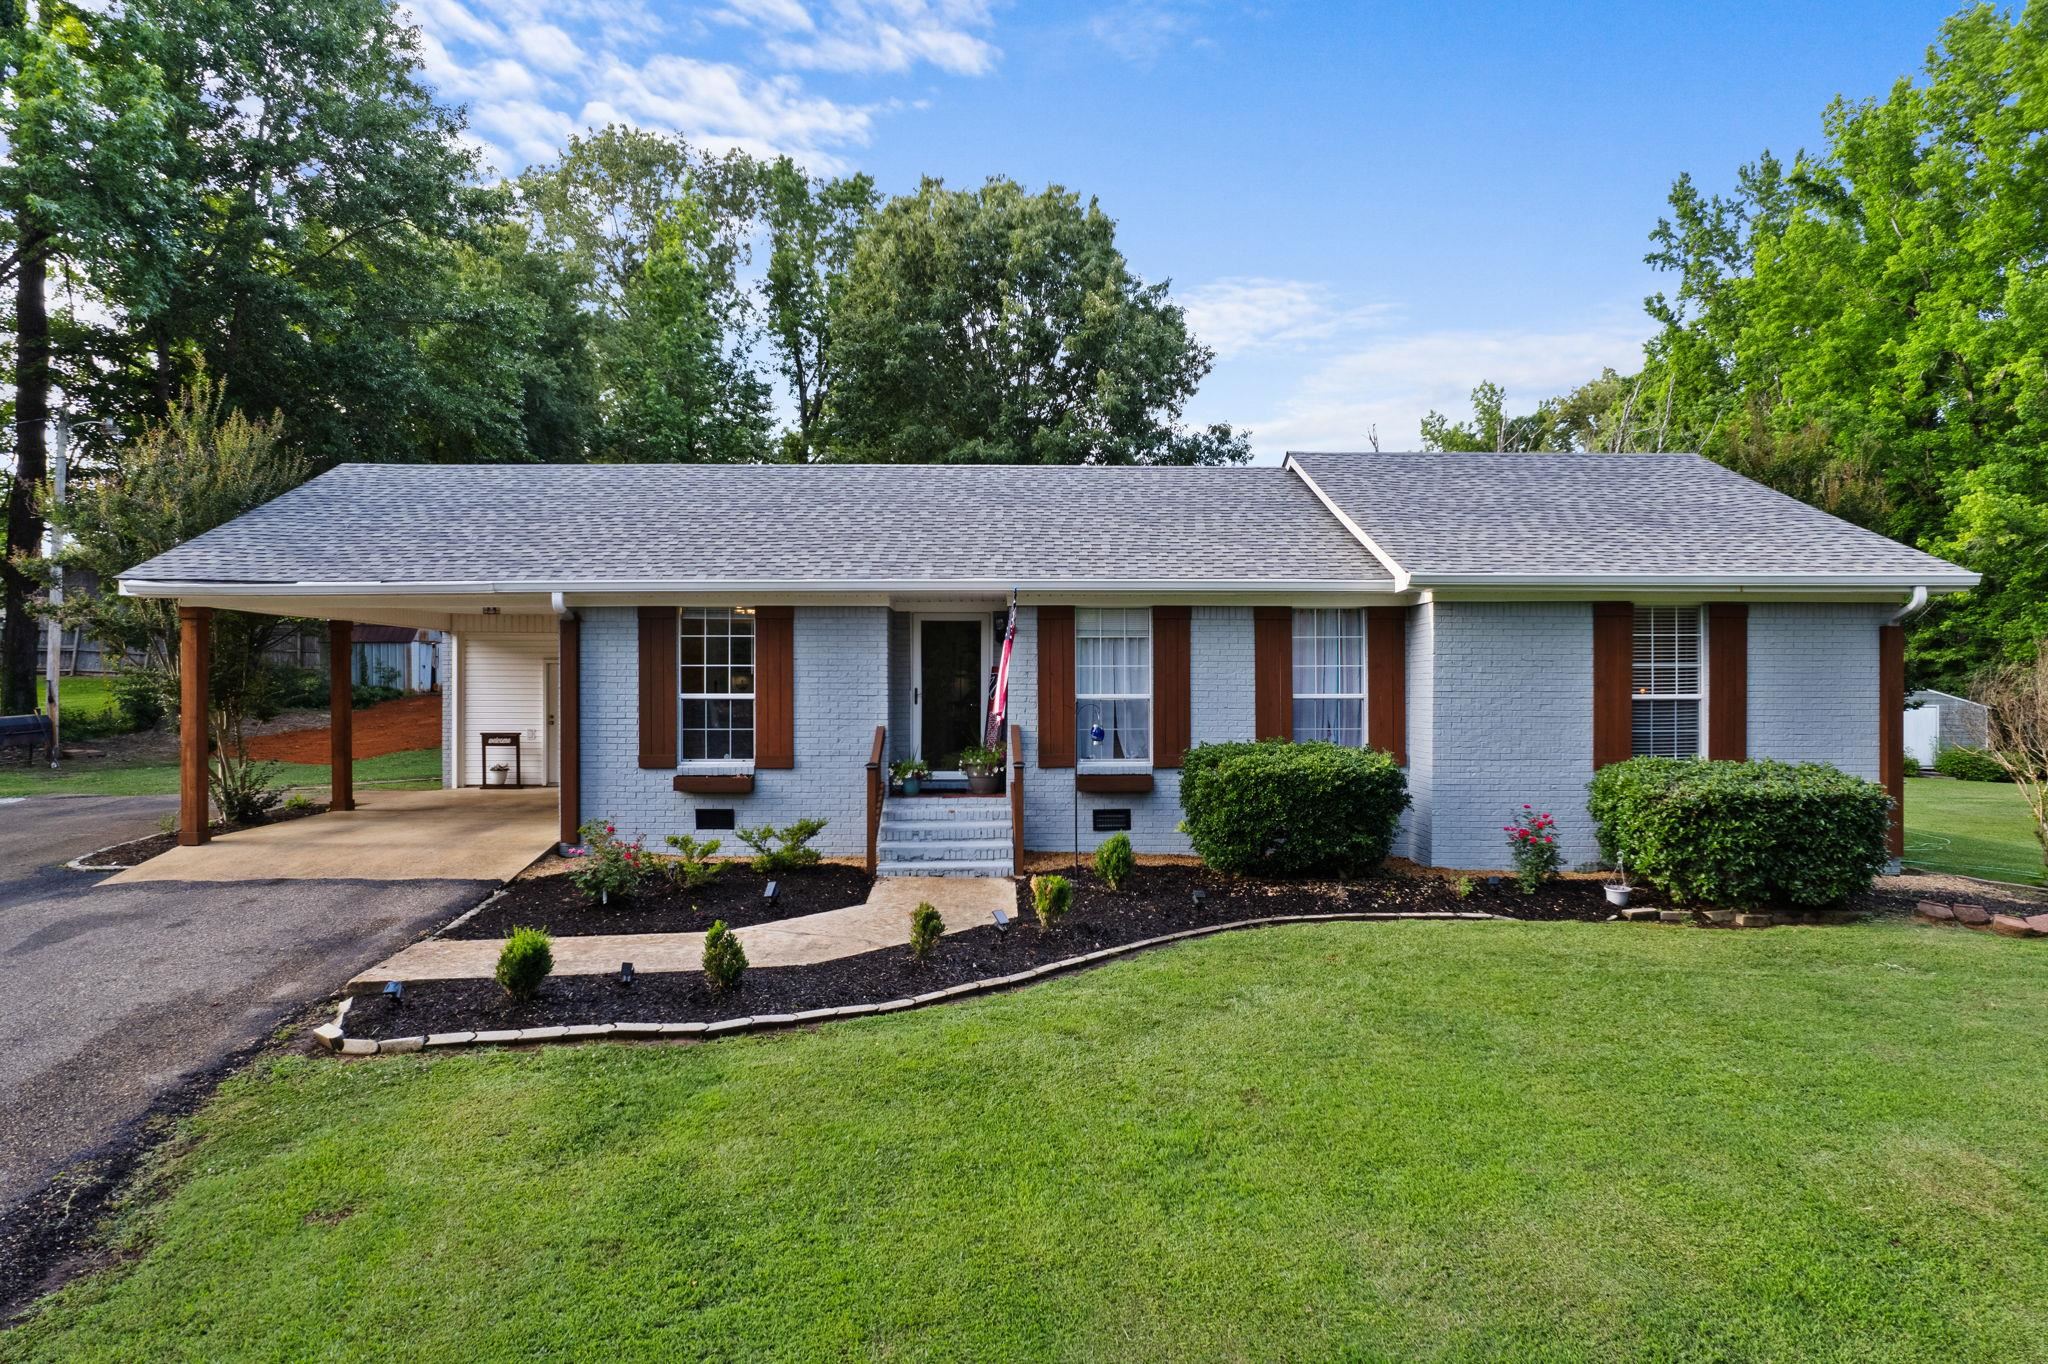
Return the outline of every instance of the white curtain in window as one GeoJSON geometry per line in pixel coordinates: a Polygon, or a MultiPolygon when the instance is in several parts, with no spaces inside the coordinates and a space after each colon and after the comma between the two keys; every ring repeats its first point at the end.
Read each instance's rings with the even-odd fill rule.
{"type": "Polygon", "coordinates": [[[1297,609],[1293,614],[1293,738],[1298,741],[1326,741],[1354,747],[1363,746],[1365,674],[1363,618],[1360,609],[1297,609]]]}
{"type": "Polygon", "coordinates": [[[1150,758],[1151,658],[1150,611],[1144,608],[1082,608],[1076,610],[1076,755],[1083,761],[1142,761],[1150,758]]]}

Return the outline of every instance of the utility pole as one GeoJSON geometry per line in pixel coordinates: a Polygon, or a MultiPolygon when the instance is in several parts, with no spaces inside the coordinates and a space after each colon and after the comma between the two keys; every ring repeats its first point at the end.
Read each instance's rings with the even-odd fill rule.
{"type": "MultiPolygon", "coordinates": [[[[53,517],[48,527],[49,559],[52,575],[48,598],[49,614],[46,621],[46,705],[51,734],[49,757],[52,769],[59,767],[60,713],[60,686],[62,666],[62,625],[56,613],[63,600],[62,571],[59,560],[62,543],[62,531],[59,522],[53,517]]],[[[56,414],[51,473],[53,503],[60,508],[66,499],[67,464],[70,417],[68,406],[60,406],[56,414]]]]}

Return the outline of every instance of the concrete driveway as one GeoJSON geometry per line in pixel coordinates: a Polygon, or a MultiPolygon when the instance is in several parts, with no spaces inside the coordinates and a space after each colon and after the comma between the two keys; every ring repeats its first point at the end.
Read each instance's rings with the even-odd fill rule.
{"type": "Polygon", "coordinates": [[[243,879],[224,883],[162,881],[123,885],[60,869],[64,860],[109,843],[154,832],[172,798],[42,797],[0,805],[0,1227],[52,1178],[85,1156],[117,1161],[140,1119],[185,1076],[215,1069],[359,971],[483,897],[498,878],[396,881],[243,879]]]}

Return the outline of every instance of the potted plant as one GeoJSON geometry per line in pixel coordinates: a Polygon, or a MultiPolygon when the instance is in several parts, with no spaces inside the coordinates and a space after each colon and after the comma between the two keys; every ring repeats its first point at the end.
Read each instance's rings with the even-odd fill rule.
{"type": "Polygon", "coordinates": [[[959,759],[961,770],[966,774],[970,790],[979,795],[995,794],[1002,789],[1003,775],[1003,759],[1000,750],[992,747],[970,747],[962,751],[959,759]]]}
{"type": "Polygon", "coordinates": [[[891,775],[904,795],[913,796],[919,794],[921,779],[929,775],[929,767],[922,759],[912,758],[898,761],[890,766],[891,775]]]}
{"type": "Polygon", "coordinates": [[[1628,906],[1633,889],[1627,879],[1625,865],[1618,862],[1615,870],[1614,879],[1604,884],[1605,895],[1609,904],[1618,908],[1624,908],[1628,906]]]}

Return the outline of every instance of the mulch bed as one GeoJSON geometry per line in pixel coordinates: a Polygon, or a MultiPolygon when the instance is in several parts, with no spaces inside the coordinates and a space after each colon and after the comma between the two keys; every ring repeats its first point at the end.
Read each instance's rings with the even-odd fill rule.
{"type": "MultiPolygon", "coordinates": [[[[92,855],[92,861],[80,863],[86,869],[118,869],[136,865],[177,846],[177,832],[173,831],[148,836],[111,846],[92,855]]],[[[288,810],[281,807],[265,819],[244,823],[216,822],[209,827],[209,833],[216,836],[245,829],[292,821],[325,812],[328,807],[326,803],[316,803],[309,807],[288,810]]]]}
{"type": "MultiPolygon", "coordinates": [[[[1280,915],[1358,912],[1480,912],[1543,920],[1605,920],[1613,915],[1596,880],[1560,881],[1526,897],[1505,877],[1494,886],[1477,877],[1470,897],[1459,898],[1452,881],[1430,876],[1391,873],[1346,883],[1243,881],[1189,865],[1141,867],[1122,890],[1112,893],[1087,870],[1065,873],[1075,886],[1074,907],[1049,934],[1037,927],[1027,883],[1018,884],[1017,914],[1007,932],[989,926],[944,936],[928,962],[913,962],[906,947],[882,949],[811,966],[749,969],[736,992],[715,997],[696,973],[645,974],[626,987],[610,977],[551,977],[530,1001],[514,1002],[492,981],[420,982],[407,986],[402,1004],[395,1006],[381,996],[360,996],[345,1019],[347,1035],[382,1039],[431,1033],[615,1022],[707,1021],[892,1000],[1028,968],[1181,930],[1280,915]]],[[[463,926],[466,938],[503,936],[516,914],[491,931],[469,931],[483,916],[463,926]]],[[[575,916],[594,915],[576,900],[575,916]]]]}
{"type": "Polygon", "coordinates": [[[540,928],[555,936],[706,931],[716,919],[737,927],[858,905],[866,900],[873,881],[861,868],[824,863],[780,876],[774,902],[762,898],[768,878],[743,863],[727,863],[711,884],[685,894],[661,876],[652,876],[631,900],[614,899],[609,906],[595,905],[573,886],[568,876],[555,871],[565,860],[552,857],[534,873],[511,883],[504,894],[467,921],[441,935],[455,940],[502,939],[518,926],[540,928]]]}

